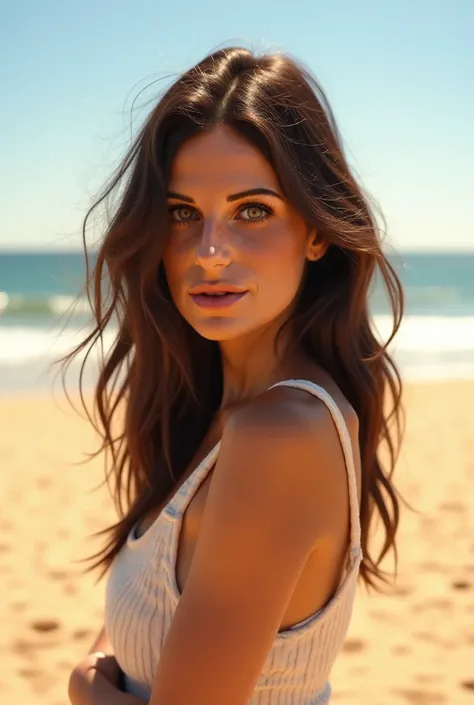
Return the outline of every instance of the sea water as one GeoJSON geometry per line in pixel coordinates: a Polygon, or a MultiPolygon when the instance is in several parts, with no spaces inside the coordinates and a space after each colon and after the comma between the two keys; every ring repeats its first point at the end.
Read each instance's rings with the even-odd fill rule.
{"type": "MultiPolygon", "coordinates": [[[[52,361],[69,352],[87,331],[90,319],[87,299],[81,295],[85,279],[84,255],[80,252],[62,252],[2,251],[0,255],[0,393],[52,387],[55,372],[49,368],[52,361]]],[[[418,379],[463,378],[474,377],[474,252],[399,252],[388,256],[403,284],[406,298],[405,313],[402,325],[390,348],[405,378],[418,379]]],[[[381,340],[387,340],[392,324],[388,302],[379,281],[375,281],[370,298],[370,306],[375,328],[381,340]]],[[[96,372],[94,354],[85,372],[85,386],[93,384],[96,372]]],[[[115,332],[111,327],[104,339],[105,350],[112,343],[115,332]]]]}

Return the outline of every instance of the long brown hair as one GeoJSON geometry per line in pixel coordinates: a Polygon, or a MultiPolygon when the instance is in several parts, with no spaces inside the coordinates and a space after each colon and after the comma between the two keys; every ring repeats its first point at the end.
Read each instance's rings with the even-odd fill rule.
{"type": "Polygon", "coordinates": [[[257,56],[245,48],[228,48],[214,52],[184,74],[161,96],[116,172],[86,216],[83,229],[87,263],[86,224],[93,211],[120,190],[120,196],[101,243],[93,269],[87,264],[87,291],[94,315],[94,331],[62,361],[65,370],[73,358],[100,343],[106,328],[114,321],[119,330],[111,350],[104,355],[94,397],[94,413],[86,412],[101,433],[102,443],[97,453],[105,451],[119,516],[118,522],[101,533],[110,536],[104,548],[89,559],[105,573],[137,520],[160,506],[176,486],[203,439],[221,402],[222,374],[218,343],[201,338],[182,318],[171,300],[161,258],[169,227],[166,192],[173,158],[183,141],[199,132],[225,123],[256,145],[272,165],[287,197],[330,246],[322,259],[309,264],[291,321],[299,346],[332,376],[359,416],[362,473],[361,515],[363,559],[360,576],[368,587],[387,580],[379,562],[394,546],[399,517],[399,500],[391,480],[402,437],[401,378],[386,348],[400,325],[403,308],[402,288],[394,270],[382,252],[381,233],[368,199],[348,168],[334,117],[324,92],[309,72],[288,56],[277,54],[257,56]],[[391,339],[381,343],[374,334],[369,311],[369,290],[376,273],[381,276],[394,315],[391,339]],[[378,514],[384,528],[384,542],[376,556],[369,540],[372,519],[378,514]],[[385,470],[379,456],[382,444],[389,450],[385,470]]]}

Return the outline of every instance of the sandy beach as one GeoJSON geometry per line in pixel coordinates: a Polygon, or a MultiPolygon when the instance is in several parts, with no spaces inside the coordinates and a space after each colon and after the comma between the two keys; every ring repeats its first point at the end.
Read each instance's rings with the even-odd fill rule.
{"type": "MultiPolygon", "coordinates": [[[[387,595],[368,594],[361,588],[346,646],[333,672],[334,703],[353,705],[467,705],[474,702],[474,423],[473,418],[474,384],[474,380],[406,384],[407,435],[396,475],[397,486],[418,513],[403,509],[399,543],[399,576],[395,589],[387,595]]],[[[2,486],[0,510],[0,578],[1,582],[0,705],[67,705],[66,683],[72,666],[86,653],[102,621],[104,582],[95,585],[95,575],[84,576],[75,561],[100,546],[86,537],[112,522],[115,513],[106,488],[93,491],[103,480],[102,462],[97,459],[83,465],[84,453],[95,448],[94,432],[65,403],[46,396],[27,395],[0,399],[0,457],[2,486]]]]}

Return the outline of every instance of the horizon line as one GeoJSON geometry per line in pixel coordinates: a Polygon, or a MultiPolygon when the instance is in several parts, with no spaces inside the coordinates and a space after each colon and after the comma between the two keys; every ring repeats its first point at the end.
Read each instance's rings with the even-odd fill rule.
{"type": "MultiPolygon", "coordinates": [[[[30,244],[18,245],[0,244],[0,255],[9,253],[22,254],[84,254],[84,249],[79,247],[56,247],[49,245],[36,245],[30,244]]],[[[392,244],[390,246],[382,247],[383,252],[389,254],[396,254],[401,252],[422,253],[474,253],[474,243],[472,244],[462,244],[449,246],[445,245],[425,247],[423,246],[401,245],[397,247],[392,244]]],[[[99,248],[90,247],[87,252],[92,253],[97,252],[99,248]]]]}

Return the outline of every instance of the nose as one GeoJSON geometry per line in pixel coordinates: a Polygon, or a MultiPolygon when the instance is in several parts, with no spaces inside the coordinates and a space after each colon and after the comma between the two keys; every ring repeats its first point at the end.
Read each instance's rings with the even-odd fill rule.
{"type": "Polygon", "coordinates": [[[195,258],[195,262],[203,269],[207,271],[220,267],[228,267],[232,260],[230,247],[224,235],[219,230],[215,223],[208,223],[203,228],[201,237],[196,249],[195,258]]]}

